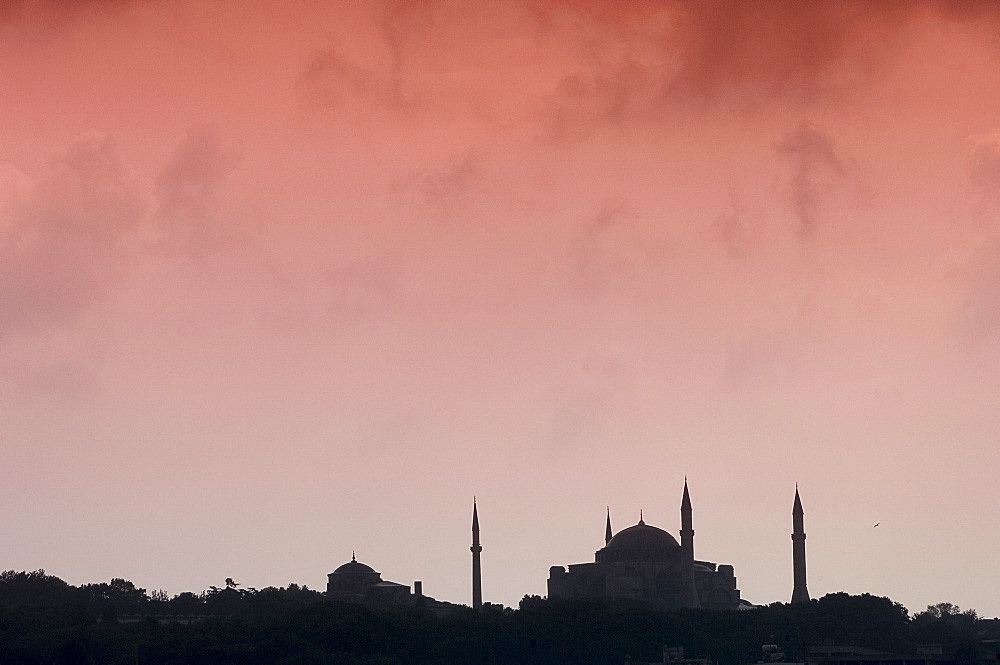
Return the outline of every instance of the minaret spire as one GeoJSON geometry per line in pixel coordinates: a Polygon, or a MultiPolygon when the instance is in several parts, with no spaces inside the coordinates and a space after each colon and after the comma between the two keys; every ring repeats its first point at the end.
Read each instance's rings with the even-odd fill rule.
{"type": "Polygon", "coordinates": [[[472,603],[474,609],[481,609],[482,605],[481,570],[480,554],[482,550],[479,534],[480,531],[476,500],[474,496],[474,505],[472,523],[472,544],[471,548],[472,556],[472,603]]]}
{"type": "Polygon", "coordinates": [[[613,536],[612,528],[610,518],[610,509],[608,505],[607,512],[606,530],[605,537],[605,541],[606,545],[610,542],[613,536]]]}
{"type": "Polygon", "coordinates": [[[694,578],[694,536],[692,512],[692,506],[686,476],[685,477],[681,507],[681,529],[680,533],[682,553],[681,566],[681,596],[680,600],[683,607],[701,607],[694,578]]]}
{"type": "Polygon", "coordinates": [[[792,512],[793,520],[793,532],[791,537],[793,542],[793,591],[791,600],[792,604],[808,603],[810,599],[806,582],[806,564],[805,545],[806,535],[804,531],[804,514],[796,482],[796,489],[792,512]]]}

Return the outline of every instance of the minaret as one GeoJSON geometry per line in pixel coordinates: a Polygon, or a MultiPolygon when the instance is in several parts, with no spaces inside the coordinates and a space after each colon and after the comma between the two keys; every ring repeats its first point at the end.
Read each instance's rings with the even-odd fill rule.
{"type": "Polygon", "coordinates": [[[605,540],[606,545],[609,544],[613,536],[613,534],[610,519],[610,508],[608,507],[606,527],[605,540]]]}
{"type": "Polygon", "coordinates": [[[681,593],[680,602],[682,607],[700,607],[700,604],[694,578],[694,535],[692,515],[692,507],[686,477],[685,478],[681,510],[681,546],[682,550],[681,571],[681,593]]]}
{"type": "Polygon", "coordinates": [[[793,571],[794,583],[791,604],[808,603],[810,599],[807,589],[806,580],[806,567],[805,544],[806,536],[803,523],[803,511],[798,491],[797,483],[792,513],[793,519],[793,532],[791,536],[793,543],[793,571]]]}
{"type": "Polygon", "coordinates": [[[481,609],[482,605],[481,570],[480,554],[483,548],[480,544],[479,532],[480,530],[478,518],[476,502],[474,497],[474,506],[472,524],[472,544],[471,548],[472,556],[472,594],[473,598],[472,603],[474,609],[481,609]]]}

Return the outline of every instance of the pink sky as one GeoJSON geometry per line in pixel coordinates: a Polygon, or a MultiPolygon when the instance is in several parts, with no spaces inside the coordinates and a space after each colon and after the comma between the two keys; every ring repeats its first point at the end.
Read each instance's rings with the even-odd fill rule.
{"type": "Polygon", "coordinates": [[[698,558],[734,564],[743,596],[756,604],[789,599],[791,591],[791,505],[796,480],[804,503],[810,591],[886,594],[915,611],[942,600],[1000,615],[998,474],[1000,426],[1000,9],[971,2],[874,3],[518,2],[337,3],[23,0],[0,8],[0,546],[0,569],[44,569],[75,584],[123,576],[149,589],[200,590],[230,577],[256,588],[298,582],[317,588],[352,552],[394,581],[423,580],[427,594],[469,603],[471,496],[480,497],[485,600],[514,605],[525,594],[544,594],[548,566],[588,561],[602,544],[605,505],[617,530],[639,519],[677,532],[683,477],[690,478],[698,558]]]}

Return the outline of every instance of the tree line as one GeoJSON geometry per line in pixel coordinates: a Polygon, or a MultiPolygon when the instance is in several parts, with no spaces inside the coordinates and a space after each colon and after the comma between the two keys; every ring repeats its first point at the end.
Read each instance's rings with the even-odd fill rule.
{"type": "Polygon", "coordinates": [[[660,661],[663,645],[683,647],[685,655],[708,657],[719,665],[742,665],[760,660],[762,644],[779,644],[789,661],[803,660],[811,646],[830,643],[865,647],[903,654],[916,654],[917,645],[936,644],[959,665],[982,665],[985,645],[1000,638],[1000,621],[980,619],[975,613],[944,602],[911,616],[905,607],[884,597],[835,593],[802,605],[777,603],[747,611],[682,610],[670,612],[652,610],[637,604],[550,600],[526,595],[516,609],[489,605],[479,612],[459,605],[445,612],[400,605],[368,606],[329,600],[324,594],[296,584],[261,589],[243,588],[231,579],[200,593],[185,592],[171,597],[161,591],[148,592],[125,579],[76,587],[41,571],[0,573],[0,663],[122,663],[206,664],[227,663],[342,663],[353,665],[484,663],[595,664],[660,661]]]}

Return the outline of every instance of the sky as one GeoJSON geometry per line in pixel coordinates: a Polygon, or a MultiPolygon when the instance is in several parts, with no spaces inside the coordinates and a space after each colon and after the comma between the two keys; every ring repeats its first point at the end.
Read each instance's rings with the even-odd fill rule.
{"type": "Polygon", "coordinates": [[[915,612],[944,601],[1000,616],[998,472],[1000,465],[1000,9],[990,2],[587,1],[288,3],[277,0],[7,0],[0,13],[0,569],[44,570],[77,585],[122,576],[149,590],[199,591],[231,577],[244,586],[326,585],[326,574],[355,554],[384,575],[442,600],[471,603],[471,504],[477,496],[482,533],[483,599],[514,606],[526,594],[544,595],[549,566],[591,561],[603,542],[606,508],[616,531],[644,519],[677,535],[684,477],[691,487],[697,559],[733,564],[743,597],[754,603],[787,602],[792,590],[791,507],[797,482],[805,510],[809,589],[813,597],[840,591],[888,596],[915,612]]]}

